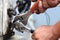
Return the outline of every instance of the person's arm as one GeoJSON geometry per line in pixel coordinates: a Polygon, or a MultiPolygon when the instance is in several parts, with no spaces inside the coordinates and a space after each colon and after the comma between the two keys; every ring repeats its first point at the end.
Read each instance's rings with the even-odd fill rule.
{"type": "Polygon", "coordinates": [[[59,21],[52,27],[55,34],[58,34],[58,37],[60,37],[60,21],[59,21]]]}
{"type": "Polygon", "coordinates": [[[51,7],[49,8],[55,7],[59,4],[59,0],[46,0],[48,5],[51,7]]]}
{"type": "Polygon", "coordinates": [[[39,27],[40,28],[36,29],[32,35],[32,39],[35,40],[58,40],[58,39],[60,36],[60,21],[58,22],[53,26],[45,26],[47,25],[39,27]]]}
{"type": "Polygon", "coordinates": [[[52,8],[57,6],[60,2],[60,0],[44,0],[40,1],[42,0],[37,0],[35,4],[30,8],[30,12],[33,13],[35,12],[33,11],[40,10],[36,12],[42,13],[45,12],[48,8],[52,8]]]}
{"type": "Polygon", "coordinates": [[[60,2],[60,0],[59,0],[59,4],[60,2]]]}

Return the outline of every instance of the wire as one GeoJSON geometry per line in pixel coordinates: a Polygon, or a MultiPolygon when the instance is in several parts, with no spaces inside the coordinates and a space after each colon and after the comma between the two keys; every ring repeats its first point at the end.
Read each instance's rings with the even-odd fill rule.
{"type": "Polygon", "coordinates": [[[45,13],[46,17],[47,25],[50,25],[50,17],[46,11],[45,13]]]}

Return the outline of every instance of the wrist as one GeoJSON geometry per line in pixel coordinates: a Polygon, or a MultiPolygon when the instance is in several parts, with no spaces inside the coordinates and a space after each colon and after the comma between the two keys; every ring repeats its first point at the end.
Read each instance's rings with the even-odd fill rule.
{"type": "Polygon", "coordinates": [[[52,27],[54,28],[52,28],[54,33],[58,36],[60,37],[60,21],[59,21],[52,27]]]}
{"type": "Polygon", "coordinates": [[[60,0],[59,0],[59,4],[60,2],[60,0]]]}
{"type": "Polygon", "coordinates": [[[57,28],[53,27],[52,30],[53,34],[57,37],[56,38],[60,37],[60,36],[59,32],[57,28]]]}

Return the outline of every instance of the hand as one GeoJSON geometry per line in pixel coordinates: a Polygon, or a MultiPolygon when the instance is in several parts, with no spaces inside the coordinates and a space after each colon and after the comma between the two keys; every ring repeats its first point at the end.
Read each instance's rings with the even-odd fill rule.
{"type": "Polygon", "coordinates": [[[57,35],[55,30],[55,33],[52,27],[54,26],[41,26],[40,28],[36,29],[34,33],[32,35],[32,39],[35,40],[57,40],[58,38],[58,33],[57,35]]]}
{"type": "MultiPolygon", "coordinates": [[[[42,0],[37,0],[34,5],[30,8],[30,12],[33,13],[34,13],[34,11],[38,9],[39,10],[39,14],[45,12],[48,8],[52,8],[57,6],[60,2],[60,0],[46,0],[40,1],[42,0]]],[[[37,10],[37,12],[38,12],[38,11],[37,10]]]]}

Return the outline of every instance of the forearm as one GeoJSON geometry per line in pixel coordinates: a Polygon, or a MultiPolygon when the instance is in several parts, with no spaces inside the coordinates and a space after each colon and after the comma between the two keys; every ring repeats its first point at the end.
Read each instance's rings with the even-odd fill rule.
{"type": "Polygon", "coordinates": [[[59,38],[60,36],[60,21],[58,21],[53,27],[53,31],[59,38]]]}
{"type": "Polygon", "coordinates": [[[60,2],[60,0],[59,0],[59,4],[60,2]]]}
{"type": "Polygon", "coordinates": [[[41,0],[41,4],[39,1],[39,9],[40,13],[41,13],[45,12],[48,8],[52,8],[57,6],[58,5],[60,0],[43,0],[42,2],[41,0]]]}
{"type": "Polygon", "coordinates": [[[41,13],[45,12],[48,8],[52,8],[57,6],[60,2],[60,0],[53,0],[55,1],[51,0],[45,0],[41,1],[37,1],[30,9],[31,12],[34,13],[34,11],[39,10],[38,12],[41,13]],[[41,3],[40,4],[40,2],[41,2],[41,3]]]}
{"type": "Polygon", "coordinates": [[[50,26],[45,26],[47,25],[43,26],[40,26],[40,28],[36,29],[33,34],[32,37],[32,39],[37,40],[35,39],[40,40],[58,40],[59,37],[60,39],[60,21],[55,24],[56,25],[50,26]]]}

